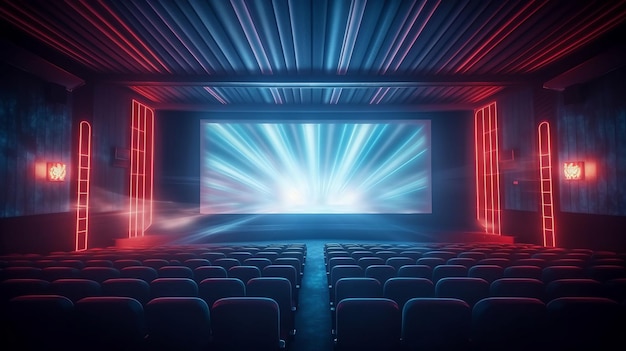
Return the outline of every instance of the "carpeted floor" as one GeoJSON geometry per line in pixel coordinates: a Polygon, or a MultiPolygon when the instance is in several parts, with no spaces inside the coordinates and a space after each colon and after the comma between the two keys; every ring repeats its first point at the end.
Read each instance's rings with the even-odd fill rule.
{"type": "Polygon", "coordinates": [[[323,247],[324,243],[321,241],[307,241],[307,258],[301,288],[299,294],[299,307],[296,313],[296,319],[295,324],[297,329],[295,337],[288,345],[289,351],[332,351],[333,345],[331,334],[331,320],[327,280],[323,256],[323,247]]]}

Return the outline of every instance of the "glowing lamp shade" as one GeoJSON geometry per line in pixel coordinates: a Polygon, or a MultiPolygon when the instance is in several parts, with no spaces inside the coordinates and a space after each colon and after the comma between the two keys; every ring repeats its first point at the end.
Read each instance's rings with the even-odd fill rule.
{"type": "Polygon", "coordinates": [[[61,182],[65,181],[66,175],[67,173],[66,168],[66,164],[61,162],[47,162],[47,180],[53,182],[61,182]]]}
{"type": "Polygon", "coordinates": [[[566,180],[584,180],[584,162],[563,162],[563,175],[566,180]]]}

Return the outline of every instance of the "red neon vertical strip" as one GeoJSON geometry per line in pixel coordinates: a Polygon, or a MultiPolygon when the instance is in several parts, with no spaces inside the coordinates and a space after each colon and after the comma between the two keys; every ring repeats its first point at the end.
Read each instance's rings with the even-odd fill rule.
{"type": "Polygon", "coordinates": [[[487,178],[486,176],[487,182],[486,186],[487,198],[485,208],[485,222],[488,223],[488,233],[493,233],[493,213],[494,209],[493,188],[493,175],[494,171],[493,166],[493,119],[491,115],[491,109],[486,106],[487,124],[487,130],[486,134],[488,139],[485,148],[485,154],[487,161],[487,178]]]}
{"type": "Polygon", "coordinates": [[[141,117],[141,128],[140,133],[142,137],[142,142],[140,146],[141,158],[142,162],[141,163],[141,210],[141,236],[143,236],[146,225],[146,163],[147,163],[146,156],[146,150],[147,136],[146,134],[147,110],[146,106],[142,106],[143,110],[141,117]]]}
{"type": "Polygon", "coordinates": [[[483,210],[484,226],[487,233],[489,233],[488,212],[488,198],[487,183],[488,179],[487,170],[487,164],[489,160],[489,155],[487,149],[487,145],[485,141],[486,128],[485,123],[485,113],[484,108],[481,110],[482,120],[482,153],[483,171],[482,176],[483,182],[483,186],[482,191],[484,200],[483,201],[483,210]]]}
{"type": "Polygon", "coordinates": [[[75,251],[85,251],[88,247],[89,213],[90,170],[91,152],[91,125],[86,121],[81,121],[79,125],[79,155],[77,185],[77,197],[76,218],[75,251]]]}
{"type": "Polygon", "coordinates": [[[154,179],[154,111],[150,108],[149,121],[149,132],[148,136],[150,141],[149,146],[149,153],[150,167],[149,172],[150,176],[149,181],[149,216],[148,227],[152,225],[153,219],[153,201],[154,179]]]}
{"type": "Polygon", "coordinates": [[[479,147],[479,143],[480,139],[479,134],[479,110],[477,110],[474,115],[475,121],[474,119],[475,129],[475,163],[476,167],[475,171],[476,181],[476,219],[480,222],[480,199],[481,195],[480,188],[480,170],[479,147]]]}
{"type": "Polygon", "coordinates": [[[553,190],[552,177],[550,127],[549,123],[545,121],[539,124],[538,129],[539,151],[540,185],[541,183],[542,219],[543,245],[549,247],[556,247],[554,211],[553,206],[553,190]]]}
{"type": "Polygon", "coordinates": [[[129,225],[129,237],[143,236],[147,228],[152,224],[153,208],[154,152],[154,111],[148,107],[134,100],[132,101],[131,140],[130,194],[129,225]]]}
{"type": "Polygon", "coordinates": [[[129,199],[129,237],[135,237],[136,229],[135,223],[136,219],[136,203],[135,205],[136,193],[135,181],[136,175],[136,151],[135,142],[137,135],[136,134],[137,127],[136,127],[138,115],[138,110],[139,106],[137,102],[132,100],[131,127],[130,159],[130,166],[129,199]]]}
{"type": "Polygon", "coordinates": [[[475,137],[476,191],[477,220],[485,227],[485,233],[501,235],[501,212],[500,189],[499,148],[497,114],[496,104],[495,102],[475,111],[475,137]]]}
{"type": "Polygon", "coordinates": [[[490,105],[490,107],[493,112],[492,117],[493,115],[494,131],[493,129],[494,139],[494,143],[493,162],[495,166],[495,204],[494,202],[495,209],[495,213],[494,219],[496,222],[494,228],[494,234],[501,235],[501,211],[500,188],[500,181],[499,158],[499,149],[498,130],[497,107],[495,102],[490,105]]]}

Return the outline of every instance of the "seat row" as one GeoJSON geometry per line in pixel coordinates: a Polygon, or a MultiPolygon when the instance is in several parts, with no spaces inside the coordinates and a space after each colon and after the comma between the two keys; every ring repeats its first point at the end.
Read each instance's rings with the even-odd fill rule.
{"type": "Polygon", "coordinates": [[[292,258],[277,259],[275,265],[264,259],[249,259],[253,260],[264,260],[255,262],[249,261],[244,265],[239,264],[235,259],[227,259],[217,260],[214,265],[207,261],[199,262],[195,260],[186,261],[182,264],[174,265],[168,262],[159,263],[158,266],[145,265],[140,262],[136,264],[131,263],[117,268],[106,265],[96,265],[79,268],[68,266],[54,266],[43,268],[12,266],[0,270],[0,281],[13,278],[27,278],[42,279],[50,281],[61,278],[83,278],[101,281],[112,278],[125,277],[139,278],[148,281],[158,278],[187,278],[194,279],[198,282],[207,277],[219,277],[232,276],[246,280],[250,277],[255,277],[274,274],[281,271],[293,271],[293,278],[294,285],[300,283],[302,272],[299,260],[292,258]]]}
{"type": "Polygon", "coordinates": [[[489,297],[478,301],[473,307],[457,298],[412,298],[401,308],[393,300],[385,298],[350,298],[341,300],[336,307],[335,314],[336,324],[335,343],[337,351],[376,350],[380,351],[455,350],[489,351],[504,350],[520,351],[525,350],[600,350],[609,351],[622,349],[625,341],[623,332],[626,321],[624,307],[609,299],[592,297],[565,297],[553,300],[546,304],[538,299],[518,297],[489,297]]]}
{"type": "Polygon", "coordinates": [[[289,258],[298,259],[303,265],[306,256],[303,251],[265,252],[254,253],[247,251],[238,251],[229,253],[217,252],[209,252],[197,255],[192,253],[180,252],[173,254],[161,253],[147,256],[131,252],[111,254],[101,254],[90,256],[84,256],[81,254],[76,254],[59,257],[50,256],[34,260],[15,257],[10,258],[0,261],[0,268],[4,268],[14,266],[19,266],[43,268],[53,266],[69,266],[77,268],[82,268],[88,266],[105,266],[118,268],[122,268],[129,265],[147,265],[157,268],[166,264],[196,264],[210,262],[219,262],[224,259],[233,259],[242,264],[249,261],[253,262],[258,261],[262,262],[266,261],[273,262],[279,259],[289,258]]]}
{"type": "Polygon", "coordinates": [[[235,259],[238,265],[242,265],[248,262],[264,262],[268,261],[274,264],[277,259],[293,258],[298,259],[302,266],[306,262],[306,244],[293,244],[291,245],[257,246],[234,246],[213,248],[189,246],[181,246],[165,247],[158,249],[121,249],[117,248],[93,249],[86,251],[74,252],[52,253],[47,255],[31,254],[22,254],[5,255],[0,257],[0,268],[15,266],[23,266],[41,268],[53,266],[69,266],[80,269],[86,266],[107,266],[120,269],[129,265],[147,265],[157,269],[163,265],[183,265],[187,263],[194,266],[207,265],[208,261],[216,265],[215,261],[223,259],[235,259]]]}
{"type": "Polygon", "coordinates": [[[280,306],[281,326],[281,336],[285,337],[295,335],[295,320],[296,304],[293,298],[291,283],[286,278],[278,277],[260,277],[250,279],[245,284],[242,280],[235,278],[208,278],[199,283],[187,278],[158,278],[148,283],[142,280],[133,278],[115,278],[106,280],[101,283],[85,279],[61,279],[51,282],[35,279],[10,279],[0,283],[1,306],[8,306],[12,300],[21,296],[34,295],[57,295],[65,297],[74,303],[86,298],[95,297],[126,297],[131,298],[144,306],[148,305],[152,300],[164,297],[188,297],[199,298],[211,307],[218,299],[229,297],[266,297],[274,300],[280,306]]]}
{"type": "Polygon", "coordinates": [[[12,299],[8,305],[6,317],[13,321],[2,330],[1,347],[6,350],[11,349],[38,350],[48,349],[59,350],[147,350],[186,350],[190,351],[209,350],[235,351],[242,350],[277,351],[285,346],[280,334],[280,307],[274,299],[263,297],[232,297],[219,299],[209,306],[205,300],[195,297],[162,297],[153,299],[144,305],[130,297],[87,297],[74,302],[60,295],[26,295],[12,299]]]}
{"type": "Polygon", "coordinates": [[[441,258],[447,261],[452,258],[470,258],[476,261],[484,259],[505,259],[500,262],[514,262],[521,259],[537,259],[546,262],[557,260],[579,260],[567,262],[571,264],[582,262],[583,265],[590,264],[618,264],[623,265],[626,258],[626,253],[585,249],[549,248],[525,244],[497,244],[470,243],[466,244],[447,244],[415,246],[402,244],[395,245],[391,244],[384,245],[350,244],[326,244],[324,249],[327,260],[336,256],[351,257],[357,260],[363,257],[378,257],[385,260],[391,257],[408,257],[416,260],[420,258],[441,258]]]}
{"type": "Polygon", "coordinates": [[[28,260],[61,259],[105,259],[114,260],[120,258],[124,258],[133,257],[142,260],[148,258],[161,258],[183,260],[191,258],[198,258],[198,256],[205,255],[217,254],[215,257],[219,258],[234,252],[241,252],[243,251],[255,254],[261,252],[269,252],[280,253],[297,251],[306,255],[306,244],[302,243],[293,243],[291,244],[247,244],[243,245],[227,244],[222,245],[210,244],[203,244],[181,245],[171,244],[146,248],[124,248],[116,247],[96,248],[80,251],[73,251],[69,252],[61,251],[52,252],[47,254],[26,253],[24,254],[16,253],[1,255],[0,260],[13,260],[17,259],[28,260]]]}
{"type": "Polygon", "coordinates": [[[607,265],[592,266],[586,269],[569,266],[549,266],[544,268],[524,265],[504,267],[493,265],[476,265],[469,268],[461,265],[444,264],[435,266],[408,264],[396,268],[390,265],[370,265],[364,269],[359,265],[339,264],[333,266],[328,275],[328,284],[332,287],[339,279],[347,277],[364,277],[375,278],[383,285],[389,278],[400,277],[409,277],[430,279],[435,284],[443,278],[460,277],[482,278],[490,283],[501,278],[530,278],[540,280],[546,284],[558,279],[592,279],[600,282],[604,282],[615,279],[626,278],[626,267],[607,265]]]}
{"type": "Polygon", "coordinates": [[[546,284],[539,280],[531,278],[500,278],[490,283],[480,278],[457,277],[443,278],[435,284],[429,280],[424,278],[397,277],[388,279],[384,284],[373,278],[362,277],[358,278],[340,278],[336,283],[331,300],[331,306],[344,299],[364,297],[373,298],[385,297],[394,300],[401,308],[408,299],[420,297],[429,298],[459,298],[471,306],[481,299],[489,297],[522,297],[535,298],[547,303],[552,300],[562,297],[601,297],[610,299],[620,303],[626,303],[626,278],[615,279],[604,283],[589,279],[559,279],[546,284]]]}

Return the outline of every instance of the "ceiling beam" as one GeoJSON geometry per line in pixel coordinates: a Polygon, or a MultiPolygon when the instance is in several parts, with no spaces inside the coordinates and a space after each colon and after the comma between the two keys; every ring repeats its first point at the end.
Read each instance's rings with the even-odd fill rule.
{"type": "Polygon", "coordinates": [[[101,82],[129,86],[198,86],[221,87],[258,87],[307,88],[327,88],[392,87],[446,86],[513,86],[527,84],[535,80],[534,77],[523,76],[497,76],[493,75],[471,76],[447,76],[443,75],[433,76],[385,76],[317,75],[278,76],[280,75],[246,76],[175,75],[157,74],[159,75],[125,75],[113,76],[109,75],[98,77],[101,82]]]}
{"type": "Polygon", "coordinates": [[[626,65],[626,45],[620,45],[604,52],[572,68],[549,80],[544,83],[543,87],[550,90],[563,91],[568,87],[578,84],[581,84],[602,76],[620,68],[626,65]]]}
{"type": "Polygon", "coordinates": [[[333,105],[329,104],[319,105],[266,105],[252,104],[232,105],[210,104],[170,103],[151,103],[151,107],[157,110],[184,111],[199,112],[221,112],[225,113],[256,112],[304,112],[308,113],[325,112],[352,112],[356,113],[363,112],[431,112],[458,111],[471,111],[478,107],[474,104],[467,104],[463,103],[453,104],[423,104],[401,105],[333,105]]]}

